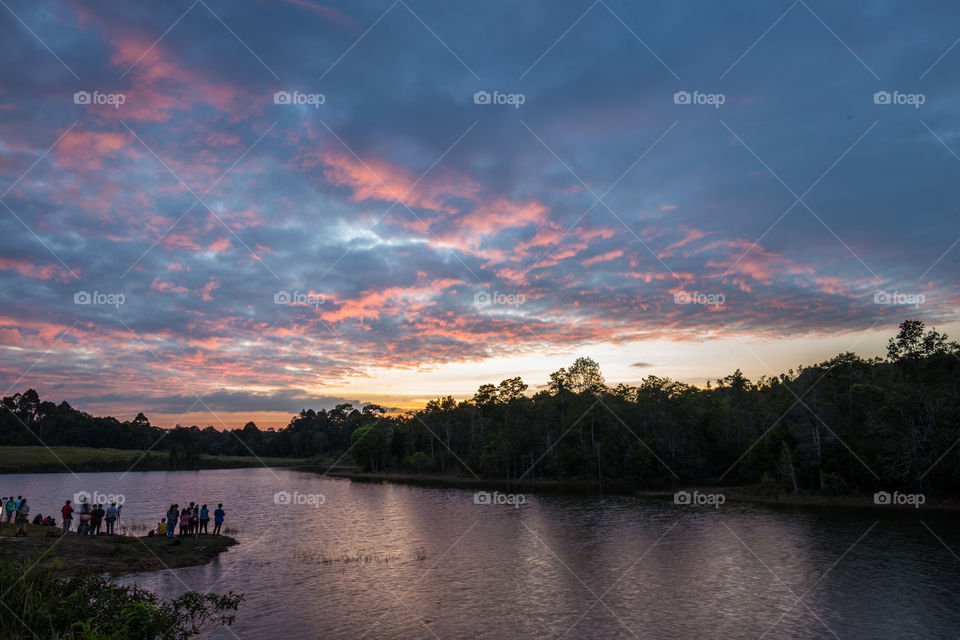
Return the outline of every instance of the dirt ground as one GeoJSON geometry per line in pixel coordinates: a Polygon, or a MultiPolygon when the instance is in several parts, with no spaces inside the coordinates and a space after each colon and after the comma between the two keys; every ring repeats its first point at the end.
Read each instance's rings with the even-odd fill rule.
{"type": "Polygon", "coordinates": [[[62,537],[59,527],[45,527],[28,525],[28,537],[13,537],[16,526],[10,523],[3,523],[0,527],[0,558],[39,560],[40,566],[57,567],[64,575],[103,574],[115,575],[207,564],[238,541],[228,536],[207,536],[179,538],[180,544],[170,545],[170,539],[164,537],[106,536],[78,536],[74,531],[62,537]]]}

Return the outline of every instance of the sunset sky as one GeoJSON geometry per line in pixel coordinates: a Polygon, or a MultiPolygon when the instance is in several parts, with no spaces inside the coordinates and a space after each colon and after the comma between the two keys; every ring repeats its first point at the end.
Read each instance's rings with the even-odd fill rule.
{"type": "Polygon", "coordinates": [[[282,426],[301,408],[327,408],[344,401],[408,409],[439,396],[469,397],[480,384],[520,375],[534,391],[581,354],[598,360],[609,383],[637,383],[650,374],[701,384],[741,368],[752,379],[823,360],[845,350],[878,356],[902,319],[915,318],[960,337],[960,124],[960,3],[761,0],[732,7],[720,2],[524,1],[503,2],[190,0],[152,3],[4,0],[0,9],[0,382],[4,396],[33,387],[43,398],[128,420],[141,410],[157,425],[282,426]]]}

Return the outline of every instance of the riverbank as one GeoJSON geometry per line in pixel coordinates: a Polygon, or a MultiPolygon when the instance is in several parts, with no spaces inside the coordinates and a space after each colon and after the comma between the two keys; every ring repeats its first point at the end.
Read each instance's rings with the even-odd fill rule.
{"type": "MultiPolygon", "coordinates": [[[[722,494],[726,502],[742,502],[775,505],[856,509],[901,510],[914,511],[918,510],[960,511],[960,502],[948,500],[930,500],[918,507],[912,504],[877,504],[873,495],[853,496],[829,496],[806,494],[795,495],[789,494],[780,494],[772,495],[764,493],[757,487],[700,487],[682,488],[691,495],[695,490],[702,494],[722,494]]],[[[674,491],[636,491],[632,494],[641,497],[661,498],[673,500],[676,493],[682,489],[674,491]]]]}
{"type": "Polygon", "coordinates": [[[190,460],[177,459],[171,460],[170,452],[77,447],[7,446],[1,446],[0,451],[0,474],[27,473],[46,473],[93,472],[216,469],[260,467],[284,467],[305,465],[311,463],[312,459],[244,456],[225,456],[201,454],[190,460]]]}
{"type": "MultiPolygon", "coordinates": [[[[527,491],[545,493],[622,495],[657,499],[672,500],[678,491],[722,494],[726,502],[742,502],[792,506],[857,508],[887,510],[896,509],[917,510],[912,504],[893,505],[874,503],[874,495],[852,496],[841,496],[770,494],[761,490],[759,486],[705,486],[650,490],[639,487],[634,483],[623,481],[528,479],[519,482],[458,476],[445,476],[422,474],[356,472],[344,470],[336,470],[325,474],[334,477],[340,477],[359,482],[375,482],[417,485],[418,486],[492,490],[517,493],[527,491]]],[[[939,500],[929,499],[921,506],[920,510],[960,511],[960,502],[951,500],[939,500]]]]}
{"type": "MultiPolygon", "coordinates": [[[[430,474],[378,473],[355,471],[338,467],[329,471],[318,469],[326,476],[344,478],[360,482],[384,482],[436,487],[453,487],[486,489],[556,491],[567,493],[603,493],[630,494],[636,489],[634,484],[622,481],[568,480],[544,479],[526,479],[518,481],[476,478],[471,476],[449,476],[430,474]]],[[[309,466],[306,470],[319,470],[309,466]]]]}
{"type": "Polygon", "coordinates": [[[4,522],[0,527],[0,560],[34,560],[40,557],[39,566],[56,569],[58,575],[67,576],[109,574],[113,576],[131,573],[177,568],[207,564],[238,541],[228,536],[209,536],[174,538],[175,544],[165,537],[106,536],[78,536],[74,531],[62,537],[59,528],[28,525],[28,537],[14,537],[16,525],[4,522]]]}

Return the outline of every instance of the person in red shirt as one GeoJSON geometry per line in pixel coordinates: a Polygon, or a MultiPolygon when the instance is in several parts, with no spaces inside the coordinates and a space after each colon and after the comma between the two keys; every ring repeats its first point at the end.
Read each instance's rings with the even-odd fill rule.
{"type": "Polygon", "coordinates": [[[72,514],[74,510],[70,500],[66,500],[65,505],[61,508],[62,520],[62,533],[65,534],[69,532],[72,521],[72,514]]]}

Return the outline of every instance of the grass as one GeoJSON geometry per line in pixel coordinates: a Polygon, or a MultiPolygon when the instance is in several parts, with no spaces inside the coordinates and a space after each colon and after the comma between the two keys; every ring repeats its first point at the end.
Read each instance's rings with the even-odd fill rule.
{"type": "Polygon", "coordinates": [[[243,595],[231,593],[225,595],[186,593],[170,601],[163,601],[154,594],[136,587],[121,586],[100,575],[65,575],[61,567],[38,566],[32,558],[20,560],[0,560],[0,590],[6,613],[0,617],[0,637],[10,640],[49,638],[57,640],[125,640],[132,637],[141,640],[186,640],[216,626],[231,624],[243,595]]]}
{"type": "Polygon", "coordinates": [[[13,537],[16,525],[4,522],[0,529],[0,558],[19,561],[39,557],[41,567],[57,567],[62,575],[110,574],[114,575],[206,564],[228,548],[236,544],[236,540],[227,535],[174,538],[181,543],[171,546],[167,537],[141,537],[125,535],[78,536],[74,531],[62,537],[60,527],[27,526],[27,537],[13,537]]]}
{"type": "MultiPolygon", "coordinates": [[[[0,446],[0,473],[45,473],[90,471],[167,470],[172,468],[169,463],[169,453],[164,451],[123,450],[110,448],[21,446],[0,446]]],[[[309,463],[310,459],[268,457],[212,455],[200,454],[197,468],[234,468],[268,466],[297,466],[309,463]]]]}
{"type": "MultiPolygon", "coordinates": [[[[338,555],[328,556],[324,551],[310,548],[297,548],[292,555],[298,564],[315,564],[326,565],[341,564],[345,565],[352,564],[386,564],[398,560],[397,556],[387,555],[377,552],[360,551],[349,553],[344,552],[338,555]]],[[[413,559],[420,562],[426,559],[426,550],[422,547],[418,547],[413,554],[413,559]]]]}
{"type": "MultiPolygon", "coordinates": [[[[130,536],[146,536],[149,531],[156,529],[157,524],[139,520],[138,521],[122,520],[118,527],[120,534],[130,536]]],[[[239,533],[239,528],[228,526],[223,526],[220,531],[224,535],[230,536],[239,533]]],[[[213,528],[212,522],[208,528],[211,532],[213,528]]]]}

